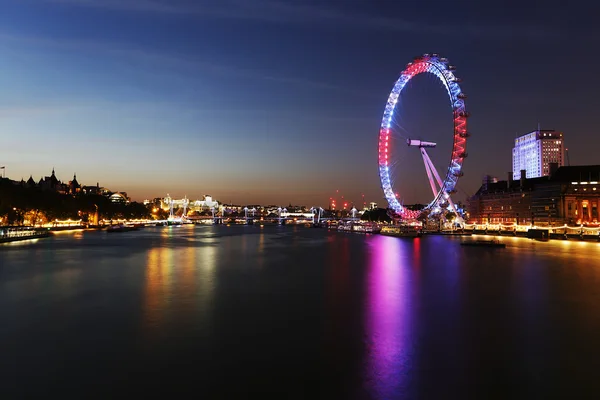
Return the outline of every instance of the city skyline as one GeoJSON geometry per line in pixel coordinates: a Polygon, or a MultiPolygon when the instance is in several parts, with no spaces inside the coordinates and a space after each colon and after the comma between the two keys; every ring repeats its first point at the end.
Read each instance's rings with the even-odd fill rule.
{"type": "MultiPolygon", "coordinates": [[[[331,2],[326,8],[316,2],[255,1],[139,2],[129,0],[96,2],[78,0],[30,1],[8,1],[0,18],[0,85],[0,130],[5,151],[0,151],[0,165],[7,167],[6,176],[16,180],[46,176],[53,166],[64,181],[77,172],[79,181],[126,192],[136,201],[158,196],[198,198],[207,193],[226,202],[325,205],[337,190],[356,203],[374,201],[385,206],[377,174],[377,134],[386,99],[401,70],[415,55],[435,51],[448,57],[455,66],[468,100],[470,139],[457,201],[476,191],[484,174],[503,176],[511,169],[511,151],[515,137],[540,127],[564,132],[572,165],[597,164],[593,114],[600,104],[594,92],[593,74],[567,74],[582,56],[590,63],[600,58],[588,41],[598,42],[598,30],[583,9],[578,24],[563,20],[560,7],[551,5],[541,10],[523,4],[516,10],[498,9],[493,13],[478,5],[448,11],[448,15],[431,14],[428,6],[331,2]]],[[[451,117],[441,85],[423,78],[408,89],[405,107],[412,136],[443,142],[451,137],[451,117]]],[[[431,200],[423,166],[408,155],[399,189],[407,204],[431,200]]],[[[432,153],[437,169],[444,170],[444,154],[432,153]]]]}

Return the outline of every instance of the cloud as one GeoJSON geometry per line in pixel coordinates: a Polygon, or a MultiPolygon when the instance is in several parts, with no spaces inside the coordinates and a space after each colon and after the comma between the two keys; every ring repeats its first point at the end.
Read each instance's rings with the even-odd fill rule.
{"type": "Polygon", "coordinates": [[[85,7],[91,7],[133,12],[156,13],[164,15],[171,15],[206,18],[243,20],[277,24],[305,24],[327,26],[334,23],[336,28],[345,27],[356,29],[381,30],[387,31],[425,33],[440,35],[457,34],[496,39],[558,37],[556,27],[549,29],[531,24],[525,25],[483,23],[479,25],[470,24],[448,25],[434,24],[422,21],[348,11],[347,8],[339,8],[325,7],[296,0],[291,1],[273,0],[169,0],[43,0],[47,2],[85,7]]]}
{"type": "Polygon", "coordinates": [[[153,72],[170,73],[177,72],[190,75],[197,75],[201,72],[215,76],[277,83],[283,85],[290,85],[296,88],[305,88],[329,91],[335,91],[358,96],[372,96],[372,93],[366,93],[351,87],[338,85],[306,78],[293,76],[283,76],[270,71],[238,67],[192,56],[180,56],[168,53],[151,51],[141,47],[78,39],[56,39],[48,37],[25,36],[0,33],[0,42],[10,42],[22,45],[38,46],[78,53],[88,53],[98,56],[108,56],[121,61],[125,60],[140,65],[153,67],[153,72]]]}
{"type": "Polygon", "coordinates": [[[174,6],[159,1],[147,0],[44,0],[45,2],[86,7],[101,8],[128,11],[146,12],[157,13],[167,13],[180,14],[185,13],[185,8],[174,6]]]}
{"type": "Polygon", "coordinates": [[[78,110],[79,106],[67,105],[38,105],[36,106],[0,106],[0,117],[5,118],[18,117],[16,118],[31,117],[52,114],[60,114],[73,111],[78,110]]]}

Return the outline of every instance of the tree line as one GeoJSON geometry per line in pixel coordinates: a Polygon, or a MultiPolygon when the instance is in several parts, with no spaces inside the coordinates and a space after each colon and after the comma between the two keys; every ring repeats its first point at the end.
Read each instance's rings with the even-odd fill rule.
{"type": "Polygon", "coordinates": [[[58,192],[16,185],[9,179],[0,179],[0,217],[3,225],[21,225],[27,221],[34,225],[53,221],[57,219],[61,220],[70,219],[77,220],[82,219],[85,223],[98,210],[99,219],[126,219],[149,218],[152,212],[144,205],[138,202],[124,203],[113,203],[106,196],[79,193],[74,195],[57,193],[58,192]]]}

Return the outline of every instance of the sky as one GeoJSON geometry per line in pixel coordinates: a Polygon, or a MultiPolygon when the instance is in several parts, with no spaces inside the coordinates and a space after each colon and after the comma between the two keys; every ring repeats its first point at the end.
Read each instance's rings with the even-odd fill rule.
{"type": "MultiPolygon", "coordinates": [[[[468,152],[455,200],[463,200],[476,191],[487,173],[504,179],[511,168],[511,151],[515,136],[541,128],[563,131],[571,165],[600,164],[598,124],[600,81],[598,76],[600,32],[591,3],[572,1],[567,9],[557,1],[535,2],[408,2],[373,0],[0,0],[0,166],[6,166],[6,176],[15,179],[48,176],[54,167],[59,180],[69,181],[75,172],[80,183],[126,192],[135,200],[165,196],[199,198],[208,193],[220,201],[241,204],[301,204],[309,206],[327,206],[331,197],[357,204],[373,201],[385,207],[377,170],[378,131],[388,94],[406,64],[422,53],[439,53],[456,66],[470,116],[468,152]]],[[[401,143],[408,136],[439,143],[429,154],[440,173],[448,166],[452,140],[451,108],[440,82],[430,75],[413,78],[402,95],[398,114],[405,133],[394,143],[395,188],[405,204],[432,200],[421,156],[401,143]]]]}

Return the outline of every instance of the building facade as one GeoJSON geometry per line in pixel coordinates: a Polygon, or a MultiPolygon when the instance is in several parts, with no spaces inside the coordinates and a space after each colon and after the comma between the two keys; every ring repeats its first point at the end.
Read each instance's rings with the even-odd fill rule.
{"type": "Polygon", "coordinates": [[[515,139],[515,143],[512,154],[513,179],[520,179],[520,170],[526,170],[526,178],[535,178],[545,176],[549,176],[551,172],[550,164],[554,163],[564,167],[564,150],[563,133],[552,130],[538,130],[521,136],[515,139]]]}
{"type": "MultiPolygon", "coordinates": [[[[219,203],[215,200],[209,195],[204,196],[203,200],[199,200],[191,201],[185,197],[182,199],[174,199],[167,193],[167,197],[160,199],[160,207],[165,211],[170,209],[171,205],[173,206],[173,209],[177,209],[184,208],[188,211],[196,211],[200,212],[209,210],[214,209],[219,210],[219,203]]],[[[153,200],[156,202],[157,198],[153,200]]]]}
{"type": "Polygon", "coordinates": [[[598,211],[600,207],[600,165],[592,166],[576,166],[560,167],[549,176],[527,179],[524,170],[518,180],[512,179],[513,174],[509,173],[508,179],[503,181],[487,177],[477,193],[468,200],[468,222],[479,224],[509,224],[549,226],[554,226],[566,224],[575,224],[594,225],[600,222],[598,211]]]}

